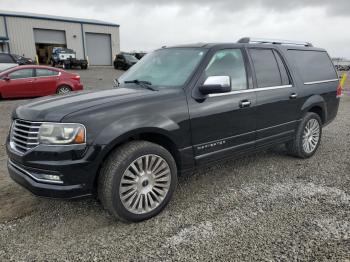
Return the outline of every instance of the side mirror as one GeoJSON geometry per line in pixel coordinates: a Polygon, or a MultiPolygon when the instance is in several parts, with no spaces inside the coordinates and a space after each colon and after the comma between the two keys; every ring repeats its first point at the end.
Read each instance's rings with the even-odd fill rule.
{"type": "Polygon", "coordinates": [[[231,81],[230,76],[209,76],[205,81],[203,85],[199,87],[199,91],[204,95],[222,93],[226,93],[231,91],[231,81]]]}
{"type": "Polygon", "coordinates": [[[10,81],[10,78],[7,76],[6,76],[1,79],[5,81],[10,81]]]}

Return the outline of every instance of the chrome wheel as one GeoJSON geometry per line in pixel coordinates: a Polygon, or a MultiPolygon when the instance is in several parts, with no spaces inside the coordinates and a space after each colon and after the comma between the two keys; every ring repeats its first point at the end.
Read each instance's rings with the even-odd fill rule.
{"type": "Polygon", "coordinates": [[[162,157],[152,154],[148,154],[140,157],[130,164],[122,176],[119,188],[119,193],[121,201],[125,208],[130,212],[136,214],[142,214],[150,212],[160,205],[165,198],[169,190],[171,182],[171,171],[169,165],[162,157]]]}
{"type": "Polygon", "coordinates": [[[59,88],[57,93],[60,94],[65,94],[70,92],[72,90],[68,87],[61,87],[59,88]]]}
{"type": "Polygon", "coordinates": [[[315,119],[313,118],[308,121],[304,129],[302,143],[304,151],[309,154],[313,152],[316,148],[319,142],[320,136],[320,126],[319,122],[315,119]]]}

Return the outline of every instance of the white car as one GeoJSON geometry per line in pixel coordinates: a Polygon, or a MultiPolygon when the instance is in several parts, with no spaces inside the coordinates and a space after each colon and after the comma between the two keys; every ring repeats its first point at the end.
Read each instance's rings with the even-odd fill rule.
{"type": "Polygon", "coordinates": [[[16,61],[10,54],[4,53],[0,53],[0,72],[12,67],[17,66],[19,66],[18,65],[16,61]]]}

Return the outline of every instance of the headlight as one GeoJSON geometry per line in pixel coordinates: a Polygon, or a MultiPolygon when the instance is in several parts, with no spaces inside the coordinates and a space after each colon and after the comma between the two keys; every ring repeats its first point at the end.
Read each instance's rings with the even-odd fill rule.
{"type": "Polygon", "coordinates": [[[86,134],[84,126],[80,124],[58,123],[44,123],[40,126],[39,133],[39,143],[44,144],[58,145],[79,144],[84,144],[86,141],[86,134]]]}

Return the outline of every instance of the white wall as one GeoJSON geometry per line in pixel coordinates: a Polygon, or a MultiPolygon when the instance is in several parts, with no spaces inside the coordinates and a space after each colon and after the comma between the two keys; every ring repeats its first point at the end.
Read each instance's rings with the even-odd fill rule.
{"type": "Polygon", "coordinates": [[[80,24],[76,23],[72,23],[56,21],[45,20],[28,18],[14,17],[7,17],[8,36],[10,40],[10,46],[11,52],[16,54],[23,55],[23,54],[27,57],[34,58],[36,54],[35,44],[34,37],[33,29],[36,28],[46,29],[65,30],[66,34],[67,47],[74,49],[77,53],[77,57],[83,57],[82,45],[82,41],[81,30],[80,24]],[[73,34],[77,36],[76,38],[73,38],[73,34]]]}
{"type": "MultiPolygon", "coordinates": [[[[83,24],[83,29],[80,23],[75,23],[59,21],[55,21],[31,18],[15,17],[7,17],[8,36],[10,40],[11,53],[15,53],[21,55],[25,55],[26,57],[35,58],[36,53],[33,28],[37,28],[42,29],[63,30],[66,32],[66,37],[67,47],[76,51],[78,60],[84,58],[82,28],[84,32],[103,33],[111,34],[112,44],[111,42],[113,56],[120,51],[119,28],[113,26],[97,25],[83,24]]],[[[0,36],[1,34],[1,27],[3,19],[0,19],[0,36]]]]}

